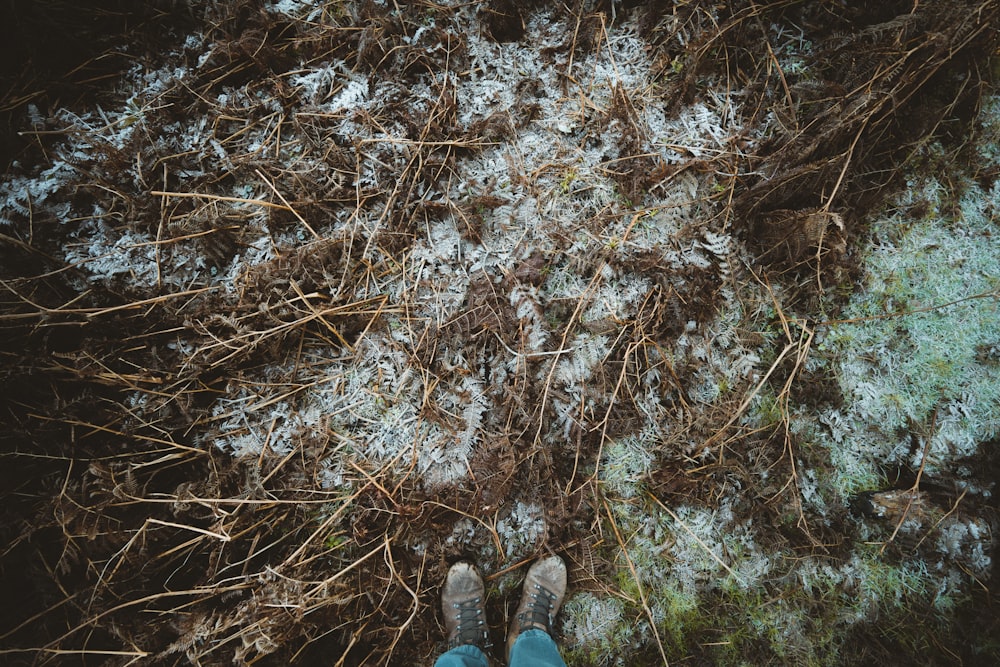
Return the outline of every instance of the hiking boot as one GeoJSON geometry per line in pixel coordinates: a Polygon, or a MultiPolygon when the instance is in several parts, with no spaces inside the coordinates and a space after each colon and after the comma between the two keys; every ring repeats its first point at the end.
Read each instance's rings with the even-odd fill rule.
{"type": "Polygon", "coordinates": [[[521,600],[513,617],[507,639],[507,655],[509,660],[511,651],[520,633],[530,629],[540,629],[552,636],[553,622],[565,597],[567,581],[567,572],[565,564],[559,556],[552,556],[535,562],[528,571],[524,582],[521,600]]]}
{"type": "Polygon", "coordinates": [[[483,580],[473,565],[467,562],[457,562],[449,569],[442,592],[442,609],[448,636],[448,645],[449,649],[464,645],[474,645],[485,651],[489,647],[488,628],[485,621],[484,596],[485,590],[483,580]]]}

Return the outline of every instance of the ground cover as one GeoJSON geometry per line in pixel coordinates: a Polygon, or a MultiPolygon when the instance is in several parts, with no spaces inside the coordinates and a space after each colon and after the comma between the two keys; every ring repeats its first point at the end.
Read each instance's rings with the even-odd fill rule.
{"type": "Polygon", "coordinates": [[[437,2],[232,1],[32,3],[12,1],[3,105],[5,173],[0,189],[4,532],[2,572],[11,594],[0,633],[9,662],[430,664],[443,647],[437,588],[451,561],[471,557],[484,569],[497,648],[527,562],[551,550],[570,562],[571,593],[558,630],[569,664],[994,664],[1000,656],[993,585],[1000,408],[1000,248],[994,240],[1000,193],[1000,95],[994,86],[996,2],[893,3],[437,2]]]}

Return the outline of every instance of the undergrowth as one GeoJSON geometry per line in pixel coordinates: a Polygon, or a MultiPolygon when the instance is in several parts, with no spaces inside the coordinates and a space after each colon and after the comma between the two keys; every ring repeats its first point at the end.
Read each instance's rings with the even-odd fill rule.
{"type": "Polygon", "coordinates": [[[56,1],[16,6],[18,26],[53,34],[102,32],[89,46],[48,59],[22,43],[24,74],[3,74],[4,179],[0,183],[0,352],[3,356],[3,575],[10,591],[0,628],[5,662],[108,664],[426,664],[444,648],[438,588],[451,562],[471,557],[483,568],[496,648],[530,560],[553,551],[567,558],[572,586],[557,628],[569,664],[990,664],[998,659],[993,587],[1000,376],[995,229],[1000,123],[988,65],[996,48],[996,2],[872,3],[358,2],[308,0],[67,4],[56,1]]]}

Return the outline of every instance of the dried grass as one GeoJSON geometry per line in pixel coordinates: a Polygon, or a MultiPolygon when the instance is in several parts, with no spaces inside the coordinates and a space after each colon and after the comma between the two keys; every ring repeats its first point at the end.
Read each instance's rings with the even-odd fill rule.
{"type": "MultiPolygon", "coordinates": [[[[535,55],[558,65],[564,89],[515,94],[510,108],[464,121],[458,81],[485,71],[449,4],[304,3],[296,19],[244,0],[226,3],[181,2],[211,45],[183,77],[146,83],[158,92],[141,107],[106,118],[51,119],[32,131],[24,161],[44,161],[56,137],[87,138],[95,151],[78,159],[73,191],[34,192],[3,222],[0,318],[4,375],[8,498],[4,577],[24,576],[0,633],[6,659],[40,665],[72,657],[86,664],[312,662],[391,665],[423,660],[442,647],[433,611],[446,567],[457,557],[490,558],[491,582],[505,583],[534,554],[552,550],[572,556],[577,584],[626,596],[605,575],[623,555],[664,665],[670,654],[622,527],[601,488],[609,444],[655,423],[655,468],[644,475],[648,498],[692,536],[723,569],[740,578],[662,499],[715,506],[737,477],[766,500],[751,512],[765,525],[791,506],[798,532],[786,539],[806,554],[840,550],[805,510],[791,410],[818,328],[839,320],[814,315],[827,291],[846,282],[865,213],[895,185],[890,175],[980,94],[976,58],[995,47],[996,4],[949,2],[882,20],[844,14],[816,50],[811,67],[826,68],[821,85],[784,70],[767,23],[821,11],[782,3],[649,5],[622,37],[617,4],[485,3],[479,16],[483,30],[499,42],[515,41],[543,16],[567,33],[535,55]],[[650,136],[655,107],[704,95],[707,88],[725,90],[723,108],[743,89],[744,131],[709,147],[650,136]],[[508,183],[469,181],[464,161],[487,160],[534,121],[529,97],[579,106],[551,136],[579,136],[579,151],[539,163],[536,155],[505,154],[508,183]],[[745,298],[744,308],[772,309],[774,332],[766,364],[740,372],[707,358],[723,349],[708,330],[723,309],[745,298]],[[644,42],[653,55],[656,89],[630,83],[613,40],[644,42]],[[526,230],[514,248],[493,248],[519,220],[516,200],[533,201],[552,229],[526,230]],[[194,147],[147,140],[195,117],[207,120],[194,147]],[[55,202],[93,210],[93,234],[68,230],[55,202]],[[766,392],[772,392],[778,421],[753,428],[747,414],[766,392]],[[583,61],[600,59],[621,83],[599,91],[583,61]],[[597,163],[581,157],[588,140],[610,142],[597,163]],[[708,399],[697,393],[709,378],[733,383],[708,399]],[[765,470],[783,476],[768,492],[750,480],[765,470]],[[384,96],[366,107],[334,103],[373,94],[384,96]],[[367,354],[372,377],[351,384],[367,354]],[[540,508],[540,517],[517,517],[518,508],[540,508]],[[747,251],[730,247],[729,230],[738,234],[747,251]],[[751,129],[767,126],[771,136],[750,138],[751,129]],[[599,535],[606,516],[614,537],[599,535]]],[[[1,101],[6,109],[42,98],[20,89],[1,101]]],[[[98,86],[93,103],[124,102],[111,86],[98,86]]],[[[491,613],[504,607],[507,591],[490,591],[491,613]]]]}

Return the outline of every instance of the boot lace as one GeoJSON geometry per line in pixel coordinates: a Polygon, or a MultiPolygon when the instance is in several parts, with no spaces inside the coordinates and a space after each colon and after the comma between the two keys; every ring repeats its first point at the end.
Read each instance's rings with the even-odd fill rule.
{"type": "Polygon", "coordinates": [[[457,622],[457,626],[449,642],[449,648],[455,648],[462,645],[472,644],[484,649],[489,647],[488,634],[483,617],[483,610],[480,597],[471,599],[456,603],[451,606],[455,609],[454,617],[457,622]]]}
{"type": "Polygon", "coordinates": [[[556,595],[552,592],[536,583],[533,590],[529,594],[530,601],[526,609],[518,615],[521,632],[539,625],[543,625],[547,633],[551,634],[552,616],[556,595]]]}

